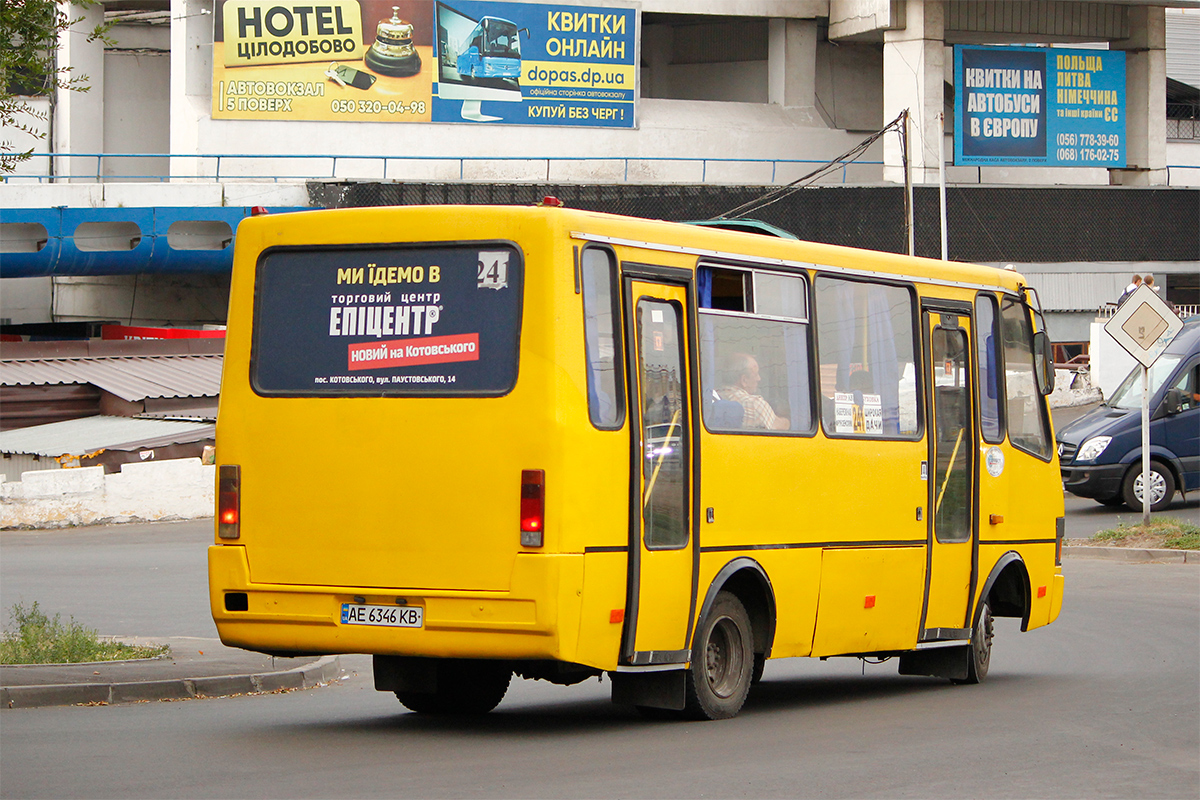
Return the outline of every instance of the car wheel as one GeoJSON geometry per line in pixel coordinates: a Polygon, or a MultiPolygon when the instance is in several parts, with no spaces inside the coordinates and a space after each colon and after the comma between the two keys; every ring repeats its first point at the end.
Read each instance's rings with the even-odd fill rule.
{"type": "Polygon", "coordinates": [[[726,719],[736,715],[744,703],[751,684],[755,661],[751,624],[744,606],[736,596],[728,592],[720,592],[697,632],[689,669],[686,676],[686,695],[685,716],[695,719],[726,719]]]}
{"type": "MultiPolygon", "coordinates": [[[[1156,512],[1166,508],[1172,500],[1175,493],[1175,482],[1172,472],[1161,462],[1151,460],[1150,465],[1150,510],[1156,512]]],[[[1135,512],[1143,509],[1143,477],[1140,461],[1127,472],[1122,485],[1122,494],[1125,504],[1135,512]]]]}

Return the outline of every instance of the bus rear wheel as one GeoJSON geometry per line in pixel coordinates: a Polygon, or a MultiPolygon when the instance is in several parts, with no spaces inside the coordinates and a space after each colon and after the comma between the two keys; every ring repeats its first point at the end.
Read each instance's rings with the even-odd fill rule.
{"type": "Polygon", "coordinates": [[[753,636],[749,617],[741,601],[730,592],[720,592],[698,629],[691,657],[691,665],[686,676],[686,701],[684,715],[690,718],[714,720],[732,718],[742,709],[751,684],[754,670],[753,636]]]}
{"type": "Polygon", "coordinates": [[[511,681],[512,672],[508,664],[500,662],[447,659],[438,662],[436,688],[434,692],[395,691],[396,696],[402,705],[417,713],[448,715],[478,715],[487,713],[496,707],[504,697],[511,681]]]}

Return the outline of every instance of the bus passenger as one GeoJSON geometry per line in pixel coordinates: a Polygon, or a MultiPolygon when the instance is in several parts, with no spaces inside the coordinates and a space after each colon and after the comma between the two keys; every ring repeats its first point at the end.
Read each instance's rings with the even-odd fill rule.
{"type": "Polygon", "coordinates": [[[790,428],[790,420],[777,415],[768,400],[756,393],[761,380],[758,363],[754,356],[743,353],[735,353],[730,358],[723,376],[724,384],[718,391],[721,399],[735,401],[741,404],[744,410],[743,428],[750,429],[785,430],[790,428]]]}

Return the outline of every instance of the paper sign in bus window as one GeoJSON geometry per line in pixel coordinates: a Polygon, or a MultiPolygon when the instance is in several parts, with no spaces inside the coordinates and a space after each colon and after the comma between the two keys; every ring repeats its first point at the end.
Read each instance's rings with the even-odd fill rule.
{"type": "Polygon", "coordinates": [[[834,397],[835,411],[835,433],[854,433],[854,395],[850,393],[835,393],[834,397]]]}
{"type": "Polygon", "coordinates": [[[870,435],[883,435],[883,411],[881,394],[864,394],[862,411],[863,417],[863,432],[870,435]]]}

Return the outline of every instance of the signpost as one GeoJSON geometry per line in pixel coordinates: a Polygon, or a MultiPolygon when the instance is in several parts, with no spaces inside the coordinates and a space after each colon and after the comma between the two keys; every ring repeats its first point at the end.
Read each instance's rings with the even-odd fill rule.
{"type": "Polygon", "coordinates": [[[1150,286],[1142,285],[1127,299],[1104,327],[1106,332],[1142,365],[1142,417],[1141,421],[1142,439],[1142,489],[1143,525],[1149,525],[1152,488],[1150,484],[1150,429],[1148,369],[1167,347],[1183,327],[1183,323],[1150,286]]]}

